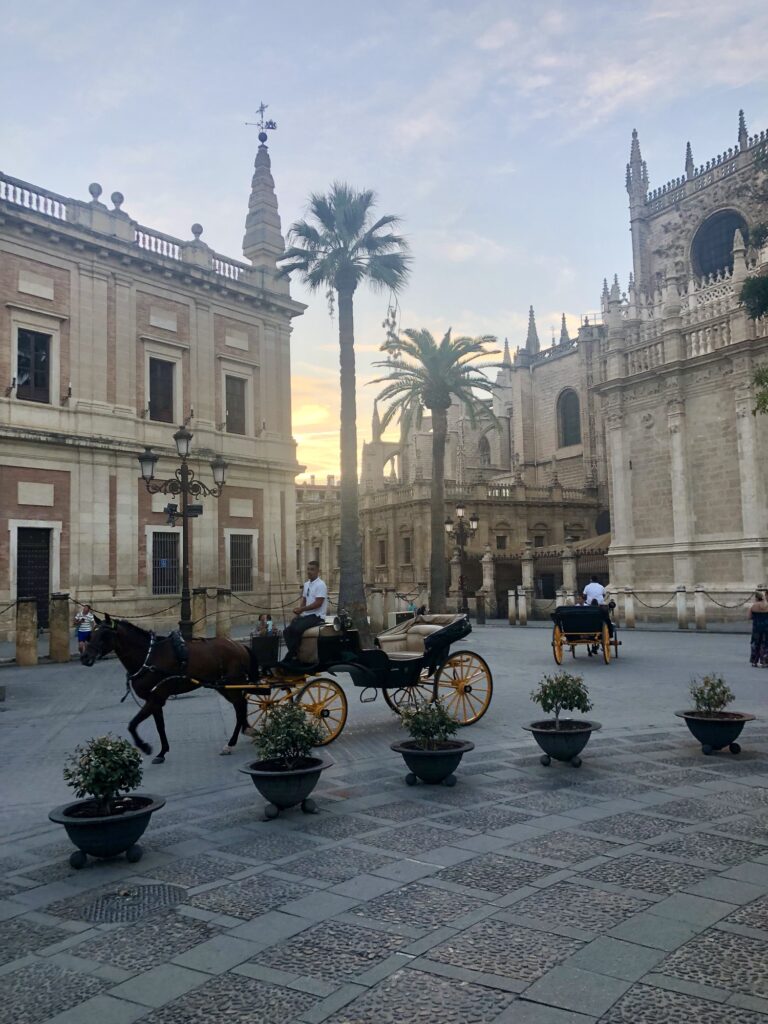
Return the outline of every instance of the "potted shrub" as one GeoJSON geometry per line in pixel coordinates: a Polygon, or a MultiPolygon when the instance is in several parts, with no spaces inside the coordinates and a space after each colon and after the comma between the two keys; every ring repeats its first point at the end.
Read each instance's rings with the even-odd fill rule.
{"type": "Polygon", "coordinates": [[[751,714],[738,712],[728,712],[723,709],[736,698],[723,678],[714,673],[702,676],[699,683],[695,677],[691,682],[689,691],[694,703],[694,709],[675,712],[677,716],[684,719],[691,733],[701,743],[703,754],[708,755],[727,746],[732,754],[739,754],[742,748],[736,741],[747,721],[754,720],[755,716],[751,714]]]}
{"type": "Polygon", "coordinates": [[[566,672],[559,672],[552,676],[545,675],[531,695],[531,699],[540,706],[545,713],[554,713],[554,718],[534,722],[524,728],[532,733],[538,744],[544,752],[540,758],[542,765],[549,765],[552,758],[569,763],[575,767],[581,766],[580,753],[586,745],[592,732],[601,728],[601,724],[590,720],[561,718],[562,711],[578,711],[585,714],[593,707],[582,677],[566,672]]]}
{"type": "Polygon", "coordinates": [[[329,758],[312,755],[312,748],[320,744],[324,737],[320,726],[296,703],[283,703],[275,706],[267,713],[263,727],[254,737],[261,759],[241,768],[241,772],[249,775],[257,789],[268,802],[264,812],[267,819],[275,818],[281,810],[300,804],[304,813],[316,813],[317,807],[309,797],[319,780],[321,772],[333,764],[329,758]]]}
{"type": "Polygon", "coordinates": [[[131,863],[139,861],[143,852],[137,841],[147,828],[152,814],[166,804],[164,798],[144,793],[131,792],[140,785],[142,778],[142,760],[140,752],[126,740],[108,734],[91,740],[75,749],[63,770],[64,779],[79,799],[56,808],[48,814],[51,821],[64,825],[67,835],[78,849],[70,855],[70,866],[79,869],[86,865],[88,855],[98,858],[112,858],[124,852],[131,863]]]}
{"type": "Polygon", "coordinates": [[[458,731],[458,723],[450,714],[439,699],[431,703],[422,703],[410,708],[401,708],[400,721],[412,739],[391,744],[391,750],[401,754],[409,770],[405,780],[408,785],[415,785],[420,778],[425,783],[452,786],[457,782],[454,773],[464,754],[474,748],[474,743],[467,741],[458,741],[450,738],[458,731]]]}

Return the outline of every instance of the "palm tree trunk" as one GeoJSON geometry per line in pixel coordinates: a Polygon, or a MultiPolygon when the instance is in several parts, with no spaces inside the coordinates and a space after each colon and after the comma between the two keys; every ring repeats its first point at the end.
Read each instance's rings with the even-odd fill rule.
{"type": "Polygon", "coordinates": [[[347,610],[360,634],[363,647],[370,646],[370,633],[363,580],[358,490],[356,412],[356,390],[353,303],[354,289],[339,287],[338,292],[341,409],[340,414],[340,455],[341,471],[340,494],[340,576],[338,608],[347,610]]]}
{"type": "Polygon", "coordinates": [[[432,416],[432,474],[431,497],[431,544],[430,567],[430,610],[437,613],[445,612],[446,603],[445,523],[445,483],[444,472],[445,450],[447,435],[447,410],[433,408],[431,412],[432,416]]]}

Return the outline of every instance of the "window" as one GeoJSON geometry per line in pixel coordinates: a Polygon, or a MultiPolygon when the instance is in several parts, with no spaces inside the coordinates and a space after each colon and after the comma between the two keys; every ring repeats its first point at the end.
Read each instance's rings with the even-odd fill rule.
{"type": "Polygon", "coordinates": [[[534,535],[534,547],[539,548],[544,547],[545,543],[545,537],[542,535],[534,535]]]}
{"type": "Polygon", "coordinates": [[[246,379],[228,375],[225,377],[226,427],[226,432],[244,435],[246,431],[246,379]]]}
{"type": "Polygon", "coordinates": [[[248,534],[231,534],[230,539],[230,587],[233,592],[246,592],[253,590],[253,537],[248,534]]]}
{"type": "Polygon", "coordinates": [[[502,551],[507,549],[507,541],[508,539],[506,535],[496,535],[496,550],[502,551]]]}
{"type": "Polygon", "coordinates": [[[151,357],[149,361],[149,416],[151,420],[168,423],[174,423],[174,373],[175,363],[151,357]]]}
{"type": "Polygon", "coordinates": [[[320,562],[320,546],[314,546],[313,560],[319,564],[320,562]]]}
{"type": "Polygon", "coordinates": [[[737,229],[741,230],[745,243],[748,238],[747,226],[743,218],[733,211],[725,210],[717,213],[707,219],[699,228],[694,238],[691,251],[691,259],[695,273],[699,276],[707,275],[726,269],[733,270],[733,248],[734,234],[737,229]]]}
{"type": "Polygon", "coordinates": [[[16,394],[19,399],[44,403],[50,403],[50,335],[21,328],[18,333],[18,346],[17,387],[16,394]]]}
{"type": "Polygon", "coordinates": [[[558,439],[560,447],[565,447],[581,443],[580,406],[578,394],[570,388],[561,393],[557,403],[558,439]]]}
{"type": "Polygon", "coordinates": [[[379,539],[377,542],[377,565],[382,566],[386,565],[386,539],[379,539]]]}
{"type": "Polygon", "coordinates": [[[402,561],[404,565],[410,565],[412,560],[411,543],[411,536],[402,537],[403,553],[402,561]]]}
{"type": "Polygon", "coordinates": [[[481,466],[491,466],[491,456],[490,445],[487,436],[483,435],[480,439],[478,447],[481,466]]]}
{"type": "Polygon", "coordinates": [[[155,532],[152,535],[152,593],[156,595],[175,594],[179,592],[179,533],[155,532]]]}

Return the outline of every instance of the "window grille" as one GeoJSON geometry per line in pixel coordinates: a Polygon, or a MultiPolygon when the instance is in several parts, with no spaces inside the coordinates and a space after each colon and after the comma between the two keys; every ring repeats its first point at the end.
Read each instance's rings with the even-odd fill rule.
{"type": "Polygon", "coordinates": [[[230,535],[230,584],[232,592],[244,592],[253,590],[253,539],[251,535],[230,535]]]}
{"type": "Polygon", "coordinates": [[[175,363],[150,357],[149,366],[149,416],[151,420],[168,423],[174,423],[174,398],[173,393],[175,363]]]}
{"type": "Polygon", "coordinates": [[[18,333],[18,358],[16,395],[20,399],[50,404],[50,348],[51,336],[30,330],[20,329],[18,333]]]}
{"type": "Polygon", "coordinates": [[[177,594],[180,590],[179,554],[179,537],[178,533],[154,532],[152,536],[152,591],[153,595],[177,594]]]}
{"type": "Polygon", "coordinates": [[[246,431],[246,382],[243,378],[226,375],[225,380],[226,426],[226,432],[244,435],[246,431]]]}

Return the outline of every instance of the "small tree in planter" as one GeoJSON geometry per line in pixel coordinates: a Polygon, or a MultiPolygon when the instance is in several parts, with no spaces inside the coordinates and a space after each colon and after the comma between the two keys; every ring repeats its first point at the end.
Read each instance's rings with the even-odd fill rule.
{"type": "Polygon", "coordinates": [[[410,740],[391,744],[391,749],[401,754],[410,770],[405,780],[408,785],[415,785],[419,779],[430,784],[442,783],[449,786],[455,785],[456,779],[454,772],[464,754],[475,748],[473,743],[450,739],[459,729],[458,723],[439,699],[429,703],[423,703],[401,709],[400,722],[410,736],[410,740]]]}
{"type": "Polygon", "coordinates": [[[540,706],[545,713],[552,713],[554,718],[532,723],[524,728],[531,732],[544,752],[541,757],[541,764],[549,765],[552,759],[569,762],[576,768],[581,764],[580,753],[590,738],[591,732],[600,728],[599,723],[582,719],[565,719],[561,717],[563,711],[578,711],[585,715],[592,707],[588,691],[582,677],[566,672],[560,672],[551,676],[545,675],[531,695],[531,699],[540,706]]]}
{"type": "Polygon", "coordinates": [[[54,809],[49,816],[51,820],[64,825],[68,836],[80,850],[70,856],[70,864],[79,869],[87,863],[87,855],[107,859],[125,851],[130,862],[141,859],[142,850],[137,841],[146,829],[152,813],[164,805],[164,799],[134,792],[141,783],[143,772],[141,754],[128,741],[108,734],[91,740],[77,747],[64,766],[63,777],[80,800],[54,809]]]}
{"type": "Polygon", "coordinates": [[[691,733],[701,744],[703,754],[708,755],[727,746],[732,754],[740,754],[741,746],[736,741],[747,721],[754,720],[755,716],[747,713],[725,711],[726,706],[735,700],[735,696],[722,676],[713,672],[692,680],[688,691],[694,703],[694,710],[677,711],[676,716],[684,718],[691,733]]]}
{"type": "Polygon", "coordinates": [[[281,810],[300,804],[304,813],[316,813],[317,807],[309,796],[319,780],[321,771],[333,764],[330,759],[313,755],[311,750],[322,743],[324,736],[322,729],[298,704],[287,702],[275,706],[267,713],[263,727],[255,734],[254,741],[262,758],[239,770],[250,776],[255,786],[268,802],[264,812],[267,819],[275,818],[281,810]]]}

